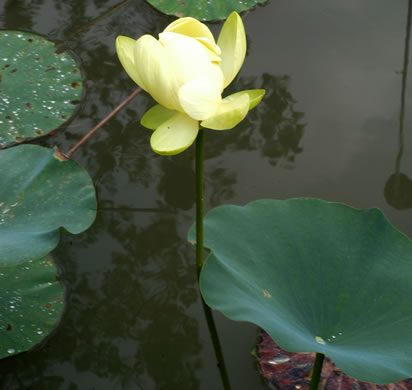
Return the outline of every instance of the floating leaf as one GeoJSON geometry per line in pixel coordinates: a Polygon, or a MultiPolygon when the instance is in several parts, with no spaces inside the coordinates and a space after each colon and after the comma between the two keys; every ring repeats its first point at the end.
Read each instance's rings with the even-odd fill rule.
{"type": "Polygon", "coordinates": [[[0,151],[0,264],[20,262],[44,256],[56,247],[59,239],[59,230],[61,226],[71,233],[76,234],[85,230],[93,223],[96,213],[96,203],[94,187],[88,173],[74,161],[61,159],[57,151],[34,145],[22,145],[20,146],[0,151]]]}
{"type": "MultiPolygon", "coordinates": [[[[358,210],[341,204],[312,199],[292,199],[287,201],[269,200],[256,201],[246,206],[224,206],[213,209],[205,219],[205,247],[212,251],[202,270],[200,281],[201,291],[208,305],[232,319],[252,322],[265,329],[281,348],[295,352],[317,352],[327,354],[342,371],[360,380],[381,384],[394,382],[412,376],[412,307],[411,302],[412,280],[412,241],[393,227],[378,209],[358,210]]],[[[189,237],[193,240],[193,227],[189,237]]]]}
{"type": "Polygon", "coordinates": [[[6,264],[0,261],[0,359],[29,349],[49,334],[62,314],[64,305],[64,294],[62,286],[56,280],[56,269],[49,255],[42,258],[28,261],[18,264],[6,264]]]}
{"type": "Polygon", "coordinates": [[[0,148],[27,139],[41,136],[60,126],[70,118],[80,100],[82,92],[82,80],[80,71],[74,59],[67,53],[58,53],[53,42],[47,40],[43,37],[35,34],[17,31],[0,31],[0,148]]]}
{"type": "Polygon", "coordinates": [[[223,1],[219,0],[147,0],[153,7],[166,14],[179,17],[190,16],[202,21],[207,21],[225,19],[234,11],[239,13],[247,10],[259,4],[264,4],[267,0],[227,0],[223,1]]]}

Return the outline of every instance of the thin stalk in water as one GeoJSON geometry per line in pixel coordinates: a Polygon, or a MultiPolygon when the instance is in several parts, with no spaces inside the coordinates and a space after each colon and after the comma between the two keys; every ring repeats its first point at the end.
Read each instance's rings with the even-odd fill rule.
{"type": "MultiPolygon", "coordinates": [[[[204,134],[203,129],[200,129],[196,141],[196,256],[197,278],[199,283],[200,272],[203,265],[203,225],[204,203],[204,198],[203,191],[204,187],[203,180],[204,144],[204,134]]],[[[202,304],[210,335],[212,340],[224,390],[231,390],[231,387],[228,374],[226,367],[222,350],[212,312],[201,297],[202,304]]]]}

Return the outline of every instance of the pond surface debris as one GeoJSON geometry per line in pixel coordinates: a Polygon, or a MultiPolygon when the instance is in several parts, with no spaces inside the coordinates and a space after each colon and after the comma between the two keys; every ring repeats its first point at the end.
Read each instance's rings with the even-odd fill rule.
{"type": "MultiPolygon", "coordinates": [[[[311,371],[315,357],[315,353],[296,353],[288,352],[280,348],[264,330],[260,331],[259,342],[256,349],[259,367],[261,372],[264,377],[275,389],[282,390],[309,390],[311,375],[311,371]]],[[[333,362],[325,355],[319,387],[320,390],[412,390],[412,379],[408,379],[391,384],[383,385],[376,385],[371,383],[359,381],[345,374],[337,368],[333,362]]]]}

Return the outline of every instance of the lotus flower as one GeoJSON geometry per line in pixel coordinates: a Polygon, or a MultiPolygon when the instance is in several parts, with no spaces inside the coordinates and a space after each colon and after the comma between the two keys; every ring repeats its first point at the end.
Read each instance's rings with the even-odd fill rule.
{"type": "Polygon", "coordinates": [[[245,90],[222,98],[223,89],[230,84],[240,70],[246,54],[246,36],[242,20],[237,13],[233,12],[222,27],[217,43],[208,27],[194,18],[186,17],[178,19],[166,27],[157,39],[150,35],[144,35],[137,40],[123,36],[117,37],[116,48],[120,61],[128,74],[141,88],[147,92],[159,103],[146,112],[141,121],[142,125],[154,131],[151,137],[151,147],[157,154],[170,155],[180,153],[189,147],[196,138],[200,127],[218,130],[231,129],[244,119],[248,111],[259,103],[264,94],[265,90],[245,90]]]}

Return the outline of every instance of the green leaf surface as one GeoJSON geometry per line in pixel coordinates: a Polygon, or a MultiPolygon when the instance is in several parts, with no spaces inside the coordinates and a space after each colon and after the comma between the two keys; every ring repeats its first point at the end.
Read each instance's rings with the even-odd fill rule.
{"type": "Polygon", "coordinates": [[[239,13],[252,8],[258,4],[263,4],[268,0],[227,0],[223,1],[219,0],[147,0],[153,7],[166,14],[181,17],[193,17],[202,21],[208,21],[225,19],[234,11],[239,13]]]}
{"type": "MultiPolygon", "coordinates": [[[[213,209],[205,218],[205,247],[212,251],[201,272],[200,287],[207,304],[234,320],[251,322],[265,329],[281,348],[294,352],[319,352],[328,355],[342,371],[360,380],[381,384],[394,382],[412,376],[412,241],[393,227],[378,209],[357,210],[341,204],[312,199],[292,199],[287,201],[271,200],[260,200],[245,206],[224,206],[213,209]]],[[[188,239],[194,240],[193,226],[188,239]]]]}
{"type": "Polygon", "coordinates": [[[62,159],[56,149],[49,149],[35,145],[23,145],[0,151],[0,264],[21,262],[44,256],[52,250],[58,244],[60,227],[64,227],[69,232],[75,234],[85,230],[93,223],[96,213],[96,202],[93,184],[87,172],[74,161],[62,159]]]}
{"type": "Polygon", "coordinates": [[[64,306],[64,292],[60,283],[56,281],[56,269],[49,255],[48,256],[18,264],[6,264],[0,262],[0,359],[29,349],[50,333],[61,316],[64,306]]]}
{"type": "Polygon", "coordinates": [[[81,73],[74,59],[67,53],[58,53],[53,42],[46,40],[44,37],[23,31],[0,31],[0,149],[11,144],[47,134],[52,130],[60,126],[70,118],[80,101],[82,93],[82,82],[81,73]]]}

